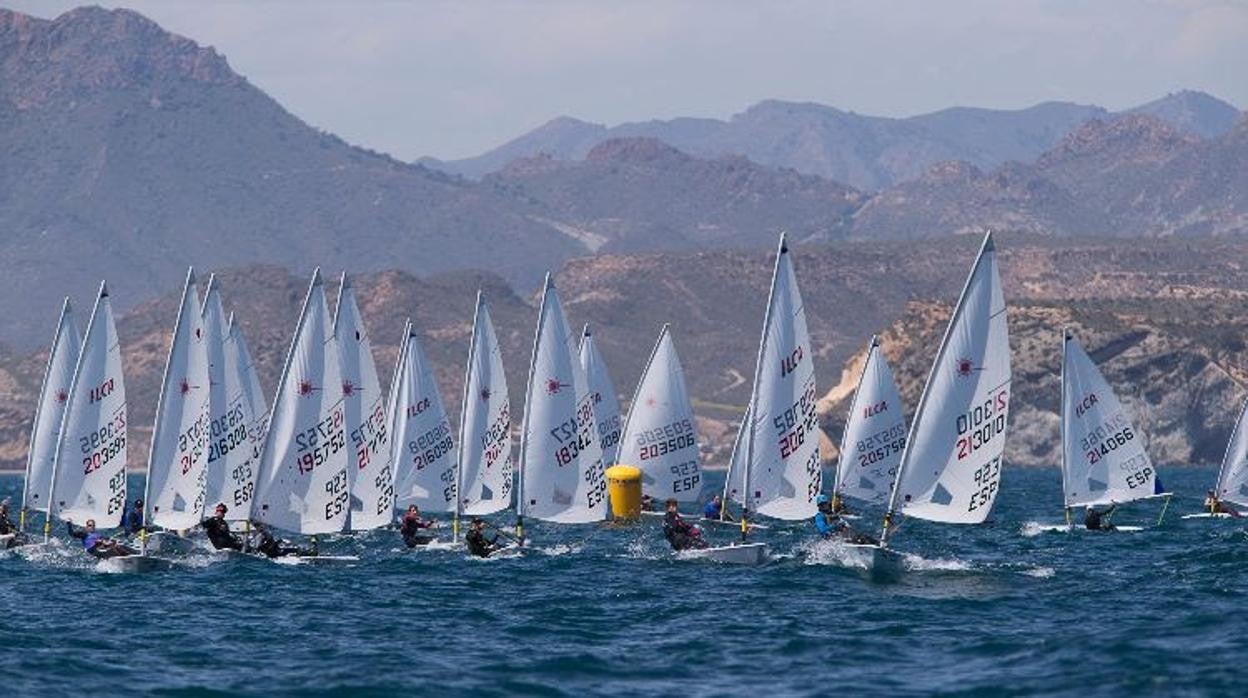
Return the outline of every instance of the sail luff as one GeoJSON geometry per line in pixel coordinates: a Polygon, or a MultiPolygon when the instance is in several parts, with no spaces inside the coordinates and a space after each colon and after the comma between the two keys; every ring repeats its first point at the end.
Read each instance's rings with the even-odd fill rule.
{"type": "Polygon", "coordinates": [[[852,397],[847,420],[842,432],[839,449],[839,457],[837,467],[834,474],[833,493],[839,493],[846,469],[842,464],[847,458],[847,440],[850,430],[850,421],[857,412],[865,381],[874,354],[878,349],[878,336],[873,335],[868,349],[868,353],[861,370],[857,386],[852,397]]]}
{"type": "Polygon", "coordinates": [[[1227,447],[1215,486],[1215,495],[1220,500],[1248,506],[1248,400],[1245,400],[1230,438],[1227,447]]]}
{"type": "Polygon", "coordinates": [[[474,309],[473,322],[467,361],[464,377],[462,393],[458,443],[460,447],[457,449],[455,483],[456,490],[454,514],[457,520],[463,512],[464,488],[464,459],[466,439],[470,437],[468,430],[469,397],[476,363],[476,354],[479,349],[477,345],[481,312],[484,302],[482,291],[478,288],[476,303],[474,309]]]}
{"type": "Polygon", "coordinates": [[[756,416],[757,400],[763,357],[765,353],[771,324],[774,296],[783,258],[787,251],[786,236],[782,232],[775,262],[766,305],[763,327],[757,352],[754,376],[749,403],[750,408],[747,414],[748,421],[742,426],[750,431],[746,443],[746,454],[742,479],[742,520],[746,518],[750,510],[752,495],[752,485],[751,474],[755,451],[753,433],[756,416]]]}
{"type": "Polygon", "coordinates": [[[534,373],[541,346],[541,338],[548,310],[549,289],[554,285],[551,273],[547,272],[544,279],[542,300],[539,309],[538,319],[535,329],[525,393],[526,399],[521,431],[519,478],[517,488],[517,513],[522,521],[528,509],[525,498],[526,491],[525,480],[529,470],[527,442],[529,438],[529,425],[531,420],[534,373]]]}

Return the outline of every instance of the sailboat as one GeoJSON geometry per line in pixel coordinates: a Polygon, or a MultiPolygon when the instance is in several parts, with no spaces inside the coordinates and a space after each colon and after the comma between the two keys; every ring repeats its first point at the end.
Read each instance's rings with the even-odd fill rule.
{"type": "MultiPolygon", "coordinates": [[[[1068,328],[1064,331],[1061,393],[1062,469],[1067,526],[1071,523],[1071,508],[1077,506],[1102,506],[1165,496],[1167,506],[1171,494],[1164,492],[1143,440],[1131,422],[1131,418],[1097,367],[1068,328]]],[[[1118,526],[1118,530],[1138,530],[1138,527],[1118,526]]]]}
{"type": "Polygon", "coordinates": [[[562,524],[589,523],[604,520],[606,515],[606,485],[602,455],[594,413],[593,396],[577,356],[576,346],[552,279],[548,272],[545,281],[532,355],[522,432],[517,539],[523,541],[523,523],[525,516],[562,524]]]}
{"type": "Polygon", "coordinates": [[[456,495],[454,534],[458,539],[459,519],[462,515],[481,516],[504,511],[512,507],[514,466],[511,438],[511,414],[508,387],[500,346],[484,296],[478,291],[462,397],[460,426],[455,471],[456,495]]]}
{"type": "Polygon", "coordinates": [[[742,545],[696,551],[697,556],[731,562],[757,564],[767,557],[764,543],[745,544],[751,513],[783,520],[800,520],[813,517],[822,480],[816,408],[817,396],[810,341],[803,304],[786,238],[781,235],[771,284],[750,402],[739,434],[726,489],[740,491],[742,545]]]}
{"type": "Polygon", "coordinates": [[[231,313],[226,320],[217,282],[214,275],[209,280],[202,310],[209,365],[210,407],[210,428],[206,476],[205,512],[222,503],[228,507],[224,518],[230,522],[241,522],[249,526],[251,507],[267,424],[267,406],[241,328],[231,313]]]}
{"type": "MultiPolygon", "coordinates": [[[[31,434],[18,529],[24,534],[28,511],[43,512],[47,521],[52,481],[52,476],[58,441],[75,367],[81,348],[81,335],[73,316],[70,300],[67,296],[64,301],[44,374],[31,434]]],[[[8,543],[14,534],[0,536],[0,548],[8,543]]]]}
{"type": "MultiPolygon", "coordinates": [[[[158,401],[149,456],[144,500],[148,513],[143,520],[167,530],[154,535],[152,550],[176,547],[174,531],[184,531],[198,525],[202,519],[205,501],[207,446],[210,429],[209,415],[210,389],[207,343],[193,269],[188,271],[168,353],[158,401]]],[[[146,526],[140,533],[144,553],[149,552],[146,526]]]]}
{"type": "Polygon", "coordinates": [[[1006,311],[993,238],[990,232],[985,238],[956,305],[930,371],[904,446],[898,473],[891,492],[879,545],[849,545],[878,579],[901,573],[901,557],[888,546],[898,515],[944,523],[975,524],[985,521],[998,494],[1010,399],[1011,369],[1006,311]]]}
{"type": "Polygon", "coordinates": [[[370,344],[349,280],[343,272],[333,326],[333,332],[341,369],[341,388],[349,453],[348,479],[350,496],[349,528],[354,531],[365,531],[388,525],[392,522],[395,493],[390,439],[393,433],[388,424],[385,397],[382,393],[370,344]]]}
{"type": "MultiPolygon", "coordinates": [[[[82,527],[91,519],[102,529],[119,526],[127,501],[126,473],[127,453],[127,406],[120,347],[106,283],[102,282],[98,293],[74,370],[58,440],[52,478],[49,516],[44,528],[46,540],[50,535],[50,522],[54,517],[82,527]]],[[[142,555],[143,560],[155,560],[142,555]]],[[[157,563],[148,563],[154,569],[157,563]]]]}
{"type": "MultiPolygon", "coordinates": [[[[1248,400],[1241,410],[1229,441],[1214,489],[1214,496],[1217,502],[1228,502],[1248,507],[1248,400]]],[[[1232,518],[1233,514],[1215,511],[1207,511],[1203,513],[1183,515],[1183,519],[1200,518],[1232,518]]]]}
{"type": "Polygon", "coordinates": [[[642,493],[661,503],[670,498],[682,503],[697,503],[701,496],[703,484],[693,410],[686,384],[683,369],[671,337],[669,325],[665,324],[644,369],[625,421],[619,462],[637,466],[642,471],[642,493]]]}
{"type": "MultiPolygon", "coordinates": [[[[348,461],[351,450],[347,430],[339,358],[332,333],[323,281],[318,267],[311,280],[273,402],[273,409],[260,463],[251,519],[278,529],[311,536],[315,553],[318,535],[342,531],[350,508],[348,461]]],[[[354,561],[356,556],[310,556],[294,557],[295,561],[331,562],[354,561]]]]}
{"type": "Polygon", "coordinates": [[[593,339],[590,326],[586,324],[583,329],[580,347],[579,358],[594,396],[595,417],[598,425],[599,440],[602,446],[604,466],[609,467],[617,462],[621,437],[621,411],[614,385],[606,365],[593,339]]]}
{"type": "Polygon", "coordinates": [[[423,351],[415,328],[409,319],[406,323],[391,390],[391,406],[394,456],[396,506],[401,510],[413,504],[426,512],[454,513],[456,509],[456,474],[457,452],[449,420],[430,364],[423,351]]]}
{"type": "Polygon", "coordinates": [[[869,504],[883,505],[890,495],[906,441],[906,425],[903,407],[892,371],[880,348],[878,337],[873,336],[857,387],[854,394],[840,445],[840,454],[833,487],[833,509],[840,511],[840,499],[849,498],[869,504]]]}

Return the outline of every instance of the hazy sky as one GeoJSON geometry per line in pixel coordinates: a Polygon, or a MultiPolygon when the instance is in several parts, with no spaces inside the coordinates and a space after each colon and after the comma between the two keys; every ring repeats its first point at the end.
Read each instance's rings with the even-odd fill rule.
{"type": "MultiPolygon", "coordinates": [[[[1248,0],[993,0],[814,2],[784,0],[679,2],[461,1],[432,2],[288,0],[240,1],[134,0],[99,4],[135,8],[170,30],[219,49],[235,69],[303,119],[353,142],[408,160],[426,154],[449,159],[477,154],[563,113],[606,124],[683,115],[725,118],[764,98],[816,101],[863,113],[902,116],[958,105],[1016,108],[1047,100],[1069,100],[1122,109],[1182,88],[1205,90],[1242,108],[1248,105],[1248,0]]],[[[0,0],[1,5],[49,18],[80,3],[57,0],[0,0]]]]}

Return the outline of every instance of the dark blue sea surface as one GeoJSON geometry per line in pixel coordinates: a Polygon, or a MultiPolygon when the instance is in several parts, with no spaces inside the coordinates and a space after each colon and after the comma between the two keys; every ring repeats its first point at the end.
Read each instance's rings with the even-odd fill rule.
{"type": "MultiPolygon", "coordinates": [[[[407,551],[393,530],[322,543],[323,552],[360,555],[356,566],[317,569],[192,553],[173,572],[111,575],[69,543],[34,556],[0,551],[0,691],[5,695],[507,695],[891,695],[1243,695],[1248,666],[1248,520],[1180,520],[1180,514],[1196,512],[1216,473],[1212,467],[1162,470],[1174,498],[1163,526],[1135,533],[1040,532],[1036,524],[1062,520],[1058,471],[1007,469],[990,523],[968,527],[905,522],[893,546],[909,554],[907,574],[894,583],[874,583],[846,564],[837,543],[816,542],[807,524],[776,524],[754,537],[770,543],[775,559],[754,569],[672,559],[656,521],[624,528],[528,525],[534,553],[480,561],[454,549],[407,551]]],[[[1130,504],[1113,516],[1116,524],[1154,524],[1161,501],[1130,504]]],[[[3,476],[0,495],[19,498],[21,479],[3,476]]],[[[726,543],[736,532],[712,526],[707,536],[726,543]]],[[[879,529],[877,516],[862,519],[862,528],[879,529]]]]}

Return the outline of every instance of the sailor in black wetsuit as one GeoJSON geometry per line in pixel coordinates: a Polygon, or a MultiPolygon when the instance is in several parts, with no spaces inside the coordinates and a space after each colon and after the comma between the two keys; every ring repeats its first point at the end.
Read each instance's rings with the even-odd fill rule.
{"type": "Polygon", "coordinates": [[[210,541],[217,550],[230,549],[242,551],[243,547],[242,541],[230,531],[229,524],[224,517],[229,508],[223,503],[219,503],[216,507],[214,516],[203,521],[201,523],[210,541]]]}
{"type": "Polygon", "coordinates": [[[497,543],[498,535],[487,541],[484,535],[484,523],[481,519],[474,517],[471,522],[469,530],[466,536],[466,544],[470,553],[479,557],[487,557],[500,548],[497,543]]]}
{"type": "Polygon", "coordinates": [[[1116,528],[1107,520],[1116,508],[1118,504],[1114,503],[1107,509],[1103,511],[1099,511],[1093,506],[1087,506],[1085,513],[1085,527],[1089,530],[1112,531],[1116,528]]]}
{"type": "Polygon", "coordinates": [[[674,550],[680,551],[692,548],[698,549],[707,547],[706,541],[701,538],[699,530],[694,526],[683,520],[679,513],[677,500],[673,498],[666,501],[666,509],[663,527],[665,537],[674,550]]]}
{"type": "Polygon", "coordinates": [[[274,558],[283,557],[291,555],[304,555],[308,553],[298,548],[278,539],[272,535],[271,529],[258,523],[256,525],[260,533],[260,541],[256,549],[262,554],[270,558],[274,558]]]}
{"type": "Polygon", "coordinates": [[[401,523],[400,532],[407,547],[411,548],[429,543],[434,537],[427,535],[422,535],[419,531],[431,528],[435,522],[421,518],[417,505],[410,505],[401,523]]]}
{"type": "Polygon", "coordinates": [[[5,547],[10,548],[25,544],[25,537],[11,521],[8,514],[9,501],[6,499],[0,502],[0,535],[6,535],[13,534],[13,538],[8,540],[5,547]]]}

